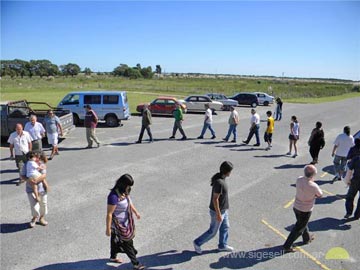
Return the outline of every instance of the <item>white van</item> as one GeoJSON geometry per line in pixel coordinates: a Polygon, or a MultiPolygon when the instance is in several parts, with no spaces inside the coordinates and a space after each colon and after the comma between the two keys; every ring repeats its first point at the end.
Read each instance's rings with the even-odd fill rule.
{"type": "Polygon", "coordinates": [[[61,101],[58,105],[58,107],[71,110],[73,114],[73,121],[75,125],[80,123],[80,121],[83,121],[85,117],[85,111],[84,106],[89,104],[96,113],[100,121],[105,121],[107,126],[113,127],[118,126],[121,120],[128,120],[130,117],[130,111],[127,98],[127,93],[124,91],[81,91],[77,92],[71,92],[66,95],[61,101]]]}

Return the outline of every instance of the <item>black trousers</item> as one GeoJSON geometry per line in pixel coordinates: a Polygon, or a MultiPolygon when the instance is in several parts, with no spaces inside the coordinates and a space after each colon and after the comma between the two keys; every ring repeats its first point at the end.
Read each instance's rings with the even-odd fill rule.
{"type": "Polygon", "coordinates": [[[183,137],[186,137],[184,130],[183,130],[181,121],[175,120],[173,128],[172,136],[175,136],[176,133],[179,128],[179,130],[180,132],[183,137]]]}
{"type": "Polygon", "coordinates": [[[318,159],[319,154],[320,150],[320,146],[316,145],[317,146],[310,146],[310,147],[309,151],[311,156],[313,160],[317,161],[318,159]]]}
{"type": "Polygon", "coordinates": [[[293,208],[296,218],[297,222],[292,230],[283,246],[285,249],[289,249],[299,236],[302,235],[303,241],[307,243],[310,239],[310,235],[308,229],[308,225],[307,227],[312,212],[303,212],[293,208]]]}
{"type": "Polygon", "coordinates": [[[144,126],[146,125],[142,125],[141,130],[140,132],[138,141],[141,142],[142,140],[145,129],[146,129],[147,133],[149,137],[150,141],[153,141],[152,135],[150,127],[150,125],[144,126]]]}
{"type": "Polygon", "coordinates": [[[134,266],[139,264],[139,262],[136,257],[137,251],[134,247],[133,242],[133,240],[127,241],[119,241],[115,233],[112,230],[111,237],[111,246],[110,257],[111,259],[115,259],[117,257],[117,253],[124,253],[128,256],[134,266]]]}
{"type": "MultiPolygon", "coordinates": [[[[346,202],[345,204],[346,210],[346,214],[351,215],[353,211],[354,203],[354,198],[355,198],[357,193],[360,192],[360,179],[358,178],[353,178],[352,177],[351,182],[346,198],[346,202]]],[[[360,194],[358,199],[357,206],[353,217],[360,218],[360,194]]]]}

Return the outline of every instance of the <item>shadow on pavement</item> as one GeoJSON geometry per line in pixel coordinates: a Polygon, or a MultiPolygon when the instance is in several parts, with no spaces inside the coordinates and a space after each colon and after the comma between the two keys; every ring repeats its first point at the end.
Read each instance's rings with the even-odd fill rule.
{"type": "Polygon", "coordinates": [[[336,195],[332,195],[330,196],[323,197],[321,198],[317,198],[315,204],[330,204],[336,201],[341,200],[342,200],[342,198],[336,195]]]}
{"type": "Polygon", "coordinates": [[[278,169],[290,169],[299,168],[303,168],[308,164],[286,164],[279,166],[273,168],[278,169]]]}
{"type": "Polygon", "coordinates": [[[0,225],[1,227],[1,233],[4,234],[10,233],[14,233],[25,230],[30,229],[29,223],[27,222],[25,223],[21,223],[17,224],[13,223],[5,223],[0,225]]]}
{"type": "Polygon", "coordinates": [[[260,158],[273,158],[286,157],[286,155],[282,154],[276,154],[278,155],[272,154],[268,155],[256,155],[253,157],[260,158]]]}
{"type": "Polygon", "coordinates": [[[242,251],[238,252],[230,253],[225,256],[221,257],[218,262],[212,263],[210,264],[210,268],[215,269],[221,269],[225,268],[236,269],[250,268],[257,264],[268,261],[277,257],[284,255],[283,247],[280,245],[277,246],[248,251],[242,251]]]}
{"type": "Polygon", "coordinates": [[[334,174],[334,165],[328,165],[330,166],[323,167],[322,170],[324,172],[326,172],[332,175],[334,174]]]}
{"type": "MultiPolygon", "coordinates": [[[[339,219],[327,217],[328,218],[322,218],[317,220],[311,221],[308,223],[309,231],[311,232],[322,231],[335,230],[339,230],[343,231],[351,229],[351,225],[346,224],[346,220],[344,219],[339,219]]],[[[287,231],[291,231],[294,225],[290,225],[292,226],[288,226],[285,228],[287,231]]]]}
{"type": "Polygon", "coordinates": [[[0,184],[1,185],[17,185],[18,181],[19,183],[19,178],[13,178],[13,179],[1,181],[0,184]]]}

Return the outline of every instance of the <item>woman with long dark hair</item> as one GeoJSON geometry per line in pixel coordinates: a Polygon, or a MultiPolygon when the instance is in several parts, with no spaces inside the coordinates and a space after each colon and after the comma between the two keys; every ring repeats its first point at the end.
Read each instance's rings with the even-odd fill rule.
{"type": "Polygon", "coordinates": [[[297,146],[296,144],[299,138],[300,132],[300,126],[298,120],[296,116],[292,116],[291,119],[290,127],[289,142],[289,151],[287,154],[287,155],[291,155],[292,151],[292,145],[294,148],[295,152],[293,156],[294,158],[298,156],[297,146]]]}
{"type": "Polygon", "coordinates": [[[120,263],[124,262],[117,257],[117,253],[125,253],[130,259],[134,269],[144,269],[145,267],[138,261],[136,256],[137,252],[133,244],[133,239],[135,236],[135,224],[133,218],[133,212],[138,219],[140,219],[140,215],[132,203],[129,195],[134,182],[132,176],[128,174],[124,174],[117,180],[115,185],[108,196],[106,223],[106,235],[111,237],[111,241],[110,262],[120,263]]]}
{"type": "Polygon", "coordinates": [[[202,245],[207,242],[214,237],[219,230],[219,235],[218,250],[221,251],[231,252],[235,249],[227,244],[228,238],[229,225],[228,212],[229,207],[228,194],[228,187],[225,178],[229,176],[233,168],[233,164],[228,161],[224,161],[220,167],[220,172],[216,173],[211,179],[211,184],[212,188],[210,206],[210,225],[209,229],[196,239],[193,242],[194,248],[196,253],[200,254],[202,253],[201,246],[202,245]]]}

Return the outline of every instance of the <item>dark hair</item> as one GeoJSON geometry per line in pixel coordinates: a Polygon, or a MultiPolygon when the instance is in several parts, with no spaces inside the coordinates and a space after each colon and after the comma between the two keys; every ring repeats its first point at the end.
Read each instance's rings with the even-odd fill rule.
{"type": "Polygon", "coordinates": [[[347,134],[349,137],[350,133],[350,127],[349,126],[345,126],[343,130],[345,134],[347,134]]]}
{"type": "Polygon", "coordinates": [[[212,187],[215,181],[216,180],[228,173],[232,171],[233,167],[233,165],[232,163],[228,161],[224,161],[220,166],[220,172],[215,174],[211,179],[211,185],[212,187]]]}
{"type": "Polygon", "coordinates": [[[30,160],[35,157],[38,156],[36,155],[38,154],[33,151],[29,151],[26,155],[27,159],[30,160]]]}
{"type": "Polygon", "coordinates": [[[320,129],[322,127],[322,123],[318,121],[317,123],[316,121],[316,128],[320,129]]]}
{"type": "Polygon", "coordinates": [[[294,114],[291,118],[294,122],[298,122],[297,119],[297,118],[294,114]]]}
{"type": "Polygon", "coordinates": [[[271,117],[272,113],[271,111],[267,111],[266,113],[269,117],[270,115],[271,117]]]}
{"type": "MultiPolygon", "coordinates": [[[[131,175],[129,174],[124,174],[117,180],[115,186],[111,190],[116,192],[118,196],[122,194],[127,193],[126,187],[133,186],[134,182],[134,181],[131,175]]],[[[128,192],[129,193],[130,193],[130,189],[128,192]]]]}
{"type": "Polygon", "coordinates": [[[355,140],[355,144],[356,148],[360,148],[360,138],[356,138],[355,140]]]}
{"type": "Polygon", "coordinates": [[[92,110],[91,105],[88,104],[83,107],[89,109],[91,110],[91,108],[92,110]]]}

